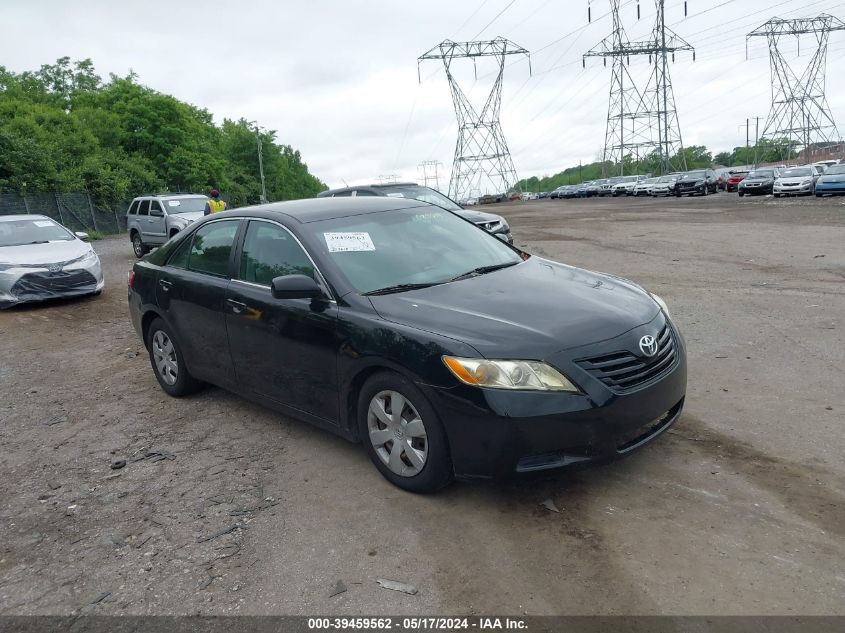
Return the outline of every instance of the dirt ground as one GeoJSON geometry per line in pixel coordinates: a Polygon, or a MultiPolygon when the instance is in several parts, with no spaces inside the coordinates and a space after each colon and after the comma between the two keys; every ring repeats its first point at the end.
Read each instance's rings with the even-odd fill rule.
{"type": "Polygon", "coordinates": [[[611,465],[542,479],[501,484],[459,483],[432,497],[400,492],[380,477],[360,447],[211,387],[190,399],[172,400],[157,387],[144,348],[128,322],[124,279],[134,260],[126,237],[96,242],[108,280],[101,297],[1,311],[0,317],[0,614],[487,614],[845,614],[845,200],[742,199],[722,194],[704,199],[549,201],[501,204],[489,209],[507,216],[519,245],[538,255],[631,278],[664,297],[688,342],[690,371],[686,411],[675,429],[636,455],[611,465]],[[377,577],[411,583],[420,589],[414,596],[382,589],[377,577]],[[118,459],[128,463],[117,471],[109,466],[118,459]],[[339,579],[347,590],[332,597],[339,579]],[[549,498],[561,512],[540,505],[549,498]]]}

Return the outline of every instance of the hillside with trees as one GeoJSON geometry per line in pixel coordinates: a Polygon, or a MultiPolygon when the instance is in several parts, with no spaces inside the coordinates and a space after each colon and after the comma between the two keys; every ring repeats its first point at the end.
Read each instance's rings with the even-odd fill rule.
{"type": "MultiPolygon", "coordinates": [[[[134,72],[124,77],[112,75],[105,83],[96,73],[91,59],[73,62],[65,57],[34,72],[12,73],[0,65],[0,193],[19,193],[87,191],[96,202],[106,204],[153,191],[206,191],[213,186],[220,188],[235,206],[259,202],[261,189],[255,132],[245,120],[225,120],[217,126],[210,112],[140,84],[134,72]]],[[[267,197],[270,201],[310,197],[327,187],[310,173],[299,152],[276,140],[274,131],[261,131],[267,197]]]]}

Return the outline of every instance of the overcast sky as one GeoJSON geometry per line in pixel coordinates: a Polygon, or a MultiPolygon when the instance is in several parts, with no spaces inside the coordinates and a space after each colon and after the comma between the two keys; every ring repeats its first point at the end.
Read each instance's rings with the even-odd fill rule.
{"type": "MultiPolygon", "coordinates": [[[[448,85],[441,65],[433,61],[422,64],[419,84],[416,58],[442,40],[507,38],[531,51],[532,78],[527,61],[511,57],[505,75],[501,121],[520,177],[552,174],[580,161],[591,162],[600,154],[604,139],[610,71],[594,58],[582,69],[581,55],[610,33],[609,1],[592,0],[593,24],[587,24],[587,0],[430,0],[426,2],[331,0],[256,2],[125,1],[35,0],[0,4],[0,22],[5,26],[0,63],[15,71],[31,70],[65,55],[75,59],[91,58],[102,77],[135,71],[143,84],[212,111],[216,119],[246,117],[278,132],[278,139],[300,150],[311,171],[331,186],[374,181],[378,175],[396,174],[405,179],[419,180],[418,164],[426,159],[442,161],[441,182],[448,181],[457,133],[448,85]]],[[[697,49],[696,61],[681,54],[671,68],[684,145],[703,144],[715,152],[745,144],[745,117],[767,116],[772,95],[766,40],[752,39],[746,61],[745,34],[772,17],[807,17],[826,12],[845,18],[845,2],[834,0],[688,0],[689,16],[684,18],[684,0],[667,0],[666,23],[697,49]]],[[[845,52],[845,32],[831,34],[826,95],[841,131],[845,125],[845,76],[840,62],[845,52]]],[[[622,19],[631,40],[646,38],[654,23],[654,1],[641,0],[642,18],[637,21],[636,0],[623,0],[622,19]]],[[[472,99],[483,101],[493,68],[479,62],[477,83],[467,60],[459,77],[472,99]]],[[[811,36],[801,40],[800,58],[795,40],[785,41],[786,56],[801,70],[813,51],[811,36]]],[[[646,72],[648,62],[643,59],[631,72],[646,72]]]]}

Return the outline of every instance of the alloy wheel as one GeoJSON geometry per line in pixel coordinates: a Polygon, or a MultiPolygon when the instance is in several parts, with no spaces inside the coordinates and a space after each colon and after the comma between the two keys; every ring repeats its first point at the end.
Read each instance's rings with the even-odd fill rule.
{"type": "Polygon", "coordinates": [[[178,361],[173,343],[167,334],[161,330],[157,330],[152,339],[152,349],[155,365],[160,376],[167,385],[174,385],[178,378],[178,361]]]}
{"type": "Polygon", "coordinates": [[[381,391],[372,398],[368,407],[367,426],[370,441],[380,460],[395,474],[405,477],[412,477],[420,473],[425,466],[428,455],[428,440],[425,426],[417,410],[409,400],[397,391],[381,391]]]}
{"type": "Polygon", "coordinates": [[[136,256],[140,258],[144,255],[142,242],[140,236],[136,234],[133,238],[132,242],[134,251],[136,256]]]}

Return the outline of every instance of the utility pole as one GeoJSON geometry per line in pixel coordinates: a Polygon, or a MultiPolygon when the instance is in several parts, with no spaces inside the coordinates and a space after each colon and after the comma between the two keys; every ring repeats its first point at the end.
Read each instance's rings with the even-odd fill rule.
{"type": "Polygon", "coordinates": [[[817,17],[786,20],[774,17],[747,35],[747,40],[753,37],[765,37],[769,46],[772,88],[772,106],[764,127],[761,137],[772,141],[780,150],[782,157],[788,158],[794,146],[803,145],[806,157],[810,155],[814,146],[842,144],[842,138],[833,119],[826,97],[825,84],[827,50],[830,32],[845,30],[845,23],[832,15],[822,14],[817,17]],[[800,37],[809,34],[815,37],[816,51],[800,75],[790,66],[779,46],[781,38],[788,36],[800,37]]]}
{"type": "MultiPolygon", "coordinates": [[[[586,66],[586,57],[600,57],[612,59],[612,75],[604,154],[604,160],[624,165],[625,151],[639,153],[640,148],[659,156],[661,173],[668,173],[672,167],[670,160],[673,155],[680,157],[676,168],[687,170],[669,70],[669,55],[674,56],[676,51],[691,51],[695,60],[694,48],[665,25],[665,0],[655,0],[657,19],[650,39],[638,42],[629,42],[619,17],[621,0],[610,0],[613,19],[613,33],[584,55],[582,66],[586,66]],[[639,90],[627,68],[630,63],[630,57],[647,55],[650,63],[654,57],[654,69],[644,90],[639,90]],[[630,132],[626,134],[625,121],[630,121],[630,132]]],[[[592,16],[588,8],[588,19],[592,16]]]]}
{"type": "Polygon", "coordinates": [[[256,122],[253,122],[254,130],[256,137],[259,168],[261,185],[261,197],[260,202],[265,205],[268,201],[266,193],[265,179],[263,165],[263,157],[262,142],[260,133],[260,129],[256,122]]]}
{"type": "Polygon", "coordinates": [[[498,194],[506,193],[519,183],[511,155],[500,124],[502,84],[506,57],[512,55],[530,55],[527,50],[506,39],[500,37],[489,41],[454,42],[445,40],[418,58],[418,75],[420,62],[428,60],[441,60],[444,66],[451,93],[459,131],[449,188],[449,197],[459,200],[471,197],[474,192],[498,194]],[[492,57],[498,65],[498,72],[481,111],[476,111],[452,73],[452,62],[457,59],[472,59],[474,66],[477,59],[483,57],[492,57]]]}

